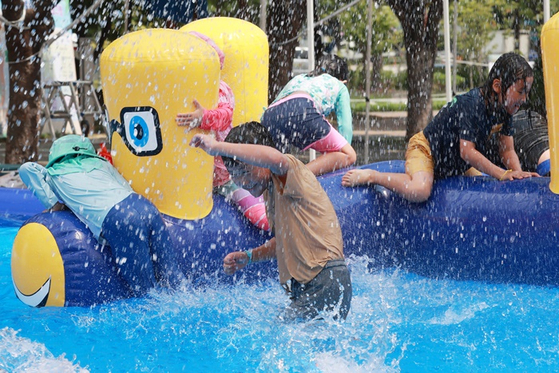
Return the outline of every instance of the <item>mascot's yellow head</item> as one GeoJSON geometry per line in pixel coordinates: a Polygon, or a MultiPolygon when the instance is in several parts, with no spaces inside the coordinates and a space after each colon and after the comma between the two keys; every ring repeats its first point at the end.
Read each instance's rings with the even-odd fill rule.
{"type": "Polygon", "coordinates": [[[114,131],[111,142],[114,164],[135,190],[153,202],[162,213],[176,218],[193,220],[208,216],[213,206],[212,193],[213,159],[204,152],[188,145],[192,136],[203,130],[197,129],[189,131],[175,124],[176,113],[194,111],[193,100],[197,99],[204,108],[216,108],[220,80],[224,80],[233,90],[235,97],[234,125],[247,121],[258,120],[267,104],[268,74],[268,50],[266,36],[259,28],[248,22],[230,18],[209,18],[189,24],[190,28],[180,30],[156,29],[144,30],[128,34],[114,42],[104,51],[101,60],[101,76],[105,101],[114,131]],[[221,72],[219,57],[215,49],[202,39],[187,32],[197,31],[210,37],[225,53],[224,67],[221,72]]]}
{"type": "Polygon", "coordinates": [[[551,170],[551,179],[550,188],[553,193],[559,194],[559,172],[557,172],[559,165],[559,152],[553,144],[557,144],[559,140],[559,45],[557,42],[559,35],[559,13],[557,13],[546,23],[542,29],[541,38],[542,56],[545,90],[547,116],[549,133],[550,154],[551,170]]]}
{"type": "Polygon", "coordinates": [[[211,212],[213,202],[211,197],[212,191],[213,159],[202,151],[188,146],[191,137],[200,130],[185,131],[184,127],[178,127],[175,122],[176,113],[194,110],[192,102],[195,98],[205,107],[213,107],[217,104],[219,81],[219,61],[215,51],[201,39],[179,31],[166,29],[149,29],[128,34],[113,42],[103,53],[101,59],[101,72],[104,97],[114,132],[111,140],[114,164],[121,174],[130,182],[134,190],[150,199],[162,213],[179,218],[190,219],[202,218],[211,212]]]}

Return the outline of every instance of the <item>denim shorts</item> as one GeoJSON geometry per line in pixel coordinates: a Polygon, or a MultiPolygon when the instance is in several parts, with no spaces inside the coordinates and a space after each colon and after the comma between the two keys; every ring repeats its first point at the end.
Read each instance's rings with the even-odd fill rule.
{"type": "Polygon", "coordinates": [[[330,132],[332,128],[330,124],[326,119],[323,114],[319,112],[314,103],[310,98],[293,98],[269,107],[264,113],[261,120],[261,124],[268,129],[277,149],[285,154],[291,145],[301,150],[306,149],[314,143],[326,137],[330,132]]]}

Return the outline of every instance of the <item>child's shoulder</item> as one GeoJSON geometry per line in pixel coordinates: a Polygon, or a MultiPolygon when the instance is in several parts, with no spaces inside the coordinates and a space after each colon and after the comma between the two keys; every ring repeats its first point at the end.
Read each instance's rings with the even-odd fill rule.
{"type": "Polygon", "coordinates": [[[485,107],[485,102],[481,94],[480,89],[476,88],[460,95],[455,96],[452,101],[447,106],[452,109],[457,110],[463,113],[475,114],[485,107]]]}
{"type": "Polygon", "coordinates": [[[301,166],[306,167],[302,161],[301,161],[293,155],[291,154],[284,154],[285,157],[289,163],[289,168],[290,170],[298,168],[301,166]]]}
{"type": "Polygon", "coordinates": [[[458,97],[465,103],[473,105],[484,105],[484,99],[479,88],[475,88],[461,95],[457,96],[458,97]]]}

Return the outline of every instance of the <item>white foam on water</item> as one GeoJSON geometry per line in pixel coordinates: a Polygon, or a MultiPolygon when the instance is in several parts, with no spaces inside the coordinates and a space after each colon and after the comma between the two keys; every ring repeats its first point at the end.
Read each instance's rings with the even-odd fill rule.
{"type": "Polygon", "coordinates": [[[435,317],[428,322],[434,324],[447,325],[458,324],[464,321],[475,318],[478,312],[481,312],[490,307],[484,302],[464,306],[460,309],[448,309],[442,317],[435,317]]]}
{"type": "Polygon", "coordinates": [[[56,357],[41,344],[19,336],[15,330],[7,327],[0,329],[0,371],[19,373],[42,373],[46,372],[69,373],[88,373],[89,370],[71,362],[63,355],[56,357]]]}
{"type": "Polygon", "coordinates": [[[482,371],[489,366],[522,371],[558,371],[559,330],[555,318],[559,302],[559,289],[521,285],[490,284],[429,279],[397,269],[371,270],[375,260],[364,257],[348,257],[353,285],[353,299],[348,319],[342,323],[332,320],[285,324],[277,317],[290,300],[274,277],[257,284],[248,284],[240,280],[231,285],[209,283],[200,288],[188,282],[178,291],[154,290],[142,299],[129,299],[91,308],[52,308],[34,309],[21,305],[14,296],[9,271],[9,247],[3,248],[0,241],[0,300],[0,313],[4,318],[0,328],[0,371],[15,372],[94,372],[164,371],[347,372],[381,372],[482,371]]]}

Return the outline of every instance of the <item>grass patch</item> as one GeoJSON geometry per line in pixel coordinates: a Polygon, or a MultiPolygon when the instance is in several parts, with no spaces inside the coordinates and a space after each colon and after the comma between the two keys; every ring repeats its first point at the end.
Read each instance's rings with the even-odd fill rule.
{"type": "MultiPolygon", "coordinates": [[[[407,111],[407,106],[405,103],[383,102],[376,102],[373,101],[370,106],[371,111],[381,112],[402,111],[407,111]]],[[[363,100],[363,102],[352,102],[351,104],[352,112],[366,112],[366,104],[363,100]]],[[[446,100],[433,100],[433,110],[440,110],[447,102],[446,100]]]]}

